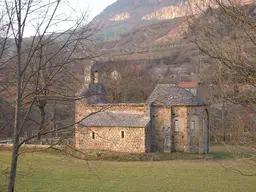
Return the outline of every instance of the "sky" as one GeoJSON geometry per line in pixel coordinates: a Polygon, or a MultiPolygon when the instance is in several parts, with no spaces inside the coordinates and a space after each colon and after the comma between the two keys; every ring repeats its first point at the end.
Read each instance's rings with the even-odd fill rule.
{"type": "MultiPolygon", "coordinates": [[[[86,20],[90,21],[96,16],[102,12],[107,6],[112,4],[113,3],[117,1],[115,0],[63,0],[59,7],[58,7],[55,19],[56,20],[50,24],[52,24],[48,31],[49,32],[59,32],[64,31],[71,28],[69,26],[73,26],[77,20],[81,15],[81,13],[87,11],[88,15],[88,19],[86,20]]],[[[40,9],[40,11],[36,11],[33,15],[29,15],[24,33],[24,36],[27,37],[35,35],[35,32],[39,22],[42,21],[43,17],[45,16],[46,12],[44,9],[40,9]]],[[[51,18],[51,14],[54,9],[54,4],[48,13],[47,18],[51,18]]],[[[54,2],[54,0],[43,0],[41,4],[47,4],[50,2],[54,2]]],[[[41,30],[41,34],[45,27],[46,26],[42,25],[40,32],[41,30]]],[[[38,6],[40,6],[39,3],[38,6]]]]}
{"type": "Polygon", "coordinates": [[[107,6],[112,4],[113,3],[117,1],[115,0],[69,0],[70,3],[76,5],[74,6],[78,5],[79,7],[83,7],[84,9],[89,8],[90,13],[91,11],[90,17],[92,18],[94,17],[103,11],[107,6]]]}

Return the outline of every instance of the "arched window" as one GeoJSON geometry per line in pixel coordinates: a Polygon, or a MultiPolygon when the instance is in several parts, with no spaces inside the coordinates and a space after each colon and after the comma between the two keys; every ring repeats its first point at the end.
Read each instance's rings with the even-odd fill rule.
{"type": "Polygon", "coordinates": [[[175,130],[175,132],[179,132],[180,130],[179,120],[175,120],[174,124],[175,130]]]}
{"type": "Polygon", "coordinates": [[[202,125],[202,129],[204,133],[205,130],[205,120],[203,118],[202,125]]]}
{"type": "Polygon", "coordinates": [[[195,120],[191,121],[191,130],[195,130],[195,121],[193,121],[195,120]]]}
{"type": "Polygon", "coordinates": [[[93,76],[93,82],[94,84],[98,84],[99,82],[99,75],[98,71],[94,71],[93,76]]]}

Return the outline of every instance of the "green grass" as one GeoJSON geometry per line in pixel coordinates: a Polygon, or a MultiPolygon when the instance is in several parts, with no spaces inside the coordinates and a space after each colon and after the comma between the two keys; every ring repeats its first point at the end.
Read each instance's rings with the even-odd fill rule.
{"type": "Polygon", "coordinates": [[[254,149],[249,147],[239,146],[222,145],[218,145],[216,146],[212,146],[211,148],[211,152],[210,154],[211,158],[216,160],[219,159],[234,159],[249,158],[255,156],[256,154],[255,147],[254,149]]]}
{"type": "MultiPolygon", "coordinates": [[[[174,192],[236,192],[254,192],[256,187],[256,176],[244,176],[230,168],[237,169],[246,173],[256,173],[256,165],[252,166],[248,161],[236,161],[232,159],[222,160],[226,158],[221,158],[217,160],[193,159],[181,160],[133,162],[101,161],[82,161],[63,155],[51,153],[39,152],[41,153],[26,153],[21,155],[19,162],[16,191],[19,192],[95,192],[121,192],[125,191],[130,192],[165,192],[169,191],[174,192]],[[224,168],[225,165],[228,169],[224,168]]],[[[0,150],[0,192],[5,191],[7,183],[7,174],[11,155],[11,151],[0,150]]],[[[159,157],[161,154],[153,154],[159,157]]],[[[179,158],[184,156],[178,156],[179,158]]]]}

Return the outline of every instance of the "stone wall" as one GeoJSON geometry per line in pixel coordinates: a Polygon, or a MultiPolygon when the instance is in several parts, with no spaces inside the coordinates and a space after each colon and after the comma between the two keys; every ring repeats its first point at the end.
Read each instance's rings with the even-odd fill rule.
{"type": "Polygon", "coordinates": [[[172,151],[178,151],[192,153],[208,153],[209,147],[209,137],[208,139],[209,132],[208,115],[205,106],[189,106],[191,107],[183,106],[172,107],[172,151]],[[176,132],[175,129],[175,120],[179,120],[180,131],[176,132]]]}
{"type": "Polygon", "coordinates": [[[149,122],[145,128],[145,152],[151,152],[152,150],[152,132],[151,125],[149,122]]]}
{"type": "MultiPolygon", "coordinates": [[[[151,120],[146,128],[134,128],[112,127],[93,127],[89,128],[76,126],[75,144],[77,148],[84,149],[90,149],[109,150],[123,152],[133,152],[137,153],[144,152],[153,152],[158,151],[162,152],[166,151],[166,141],[165,130],[169,128],[171,129],[170,138],[171,140],[170,151],[176,151],[192,153],[207,153],[209,150],[209,129],[208,114],[205,106],[174,106],[170,108],[158,104],[150,106],[150,116],[151,120]],[[175,131],[175,120],[178,120],[179,124],[179,131],[175,131]],[[121,132],[124,131],[125,137],[121,139],[121,132]],[[92,139],[92,132],[95,132],[95,139],[92,139]],[[192,130],[192,121],[195,127],[192,130]]],[[[76,106],[76,122],[85,117],[85,114],[102,110],[107,111],[112,111],[139,114],[147,114],[146,107],[144,104],[117,104],[113,105],[109,104],[87,105],[86,101],[77,101],[76,106]]]]}
{"type": "Polygon", "coordinates": [[[189,152],[194,153],[208,153],[209,151],[209,119],[207,110],[208,109],[204,106],[200,107],[189,107],[188,110],[188,124],[189,130],[188,134],[189,134],[191,138],[189,142],[189,146],[190,148],[189,152]],[[193,139],[192,121],[196,122],[195,123],[195,132],[194,136],[196,137],[194,142],[192,139],[193,139]],[[195,141],[197,146],[195,147],[193,147],[193,143],[195,143],[195,141]]]}
{"type": "Polygon", "coordinates": [[[151,117],[151,122],[152,140],[152,152],[157,151],[163,152],[164,150],[164,129],[170,127],[171,123],[171,117],[170,108],[167,108],[163,106],[152,106],[150,115],[151,117]]]}
{"type": "Polygon", "coordinates": [[[142,153],[146,151],[146,141],[145,128],[141,128],[111,127],[76,127],[75,138],[76,136],[76,148],[84,150],[88,149],[105,150],[123,152],[138,153],[142,153]],[[122,138],[122,130],[124,135],[124,138],[122,138]]]}
{"type": "Polygon", "coordinates": [[[184,106],[179,106],[181,107],[172,107],[172,122],[171,126],[172,130],[172,151],[187,152],[188,152],[188,144],[189,140],[188,129],[188,108],[184,106]],[[177,131],[175,131],[175,123],[176,119],[178,122],[179,130],[177,131]]]}
{"type": "Polygon", "coordinates": [[[163,152],[166,146],[164,146],[165,141],[164,128],[169,127],[171,128],[170,139],[171,137],[171,151],[175,151],[191,153],[208,153],[209,147],[209,132],[208,115],[205,106],[199,106],[191,107],[185,106],[174,106],[170,108],[172,109],[162,106],[151,106],[151,120],[152,144],[152,152],[157,151],[163,152]],[[178,130],[175,130],[175,123],[176,119],[178,122],[178,130]],[[192,121],[194,125],[193,124],[194,128],[192,128],[192,121]]]}
{"type": "MultiPolygon", "coordinates": [[[[123,152],[132,152],[137,153],[144,152],[150,148],[149,140],[150,140],[148,128],[136,128],[114,127],[81,127],[77,124],[75,130],[75,146],[80,149],[88,149],[109,150],[123,152]],[[121,131],[124,131],[124,138],[121,138],[121,131]],[[95,135],[95,139],[92,139],[92,131],[95,135]]],[[[85,115],[93,112],[102,111],[106,111],[121,112],[137,114],[144,114],[145,110],[144,104],[106,104],[88,105],[86,100],[80,100],[76,102],[76,116],[75,120],[78,122],[85,117],[85,115]]]]}
{"type": "Polygon", "coordinates": [[[90,105],[86,107],[87,109],[87,111],[91,111],[91,112],[99,110],[110,111],[115,111],[120,112],[120,111],[129,113],[144,113],[145,111],[145,105],[143,104],[124,104],[120,103],[122,104],[108,104],[94,105],[90,105]]]}
{"type": "Polygon", "coordinates": [[[76,108],[75,113],[76,118],[75,119],[77,123],[79,121],[86,116],[84,115],[86,114],[103,110],[106,111],[127,112],[125,113],[136,113],[140,114],[145,113],[145,105],[143,104],[104,104],[92,105],[88,105],[85,99],[83,100],[76,101],[76,108]]]}

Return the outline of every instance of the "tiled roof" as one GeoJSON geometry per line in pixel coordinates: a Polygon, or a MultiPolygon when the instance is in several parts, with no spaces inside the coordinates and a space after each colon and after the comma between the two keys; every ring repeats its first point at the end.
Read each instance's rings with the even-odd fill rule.
{"type": "Polygon", "coordinates": [[[95,103],[97,104],[92,104],[89,106],[100,106],[109,108],[119,106],[127,106],[138,107],[142,107],[146,104],[144,103],[95,103]]]}
{"type": "Polygon", "coordinates": [[[147,101],[147,104],[157,103],[162,104],[166,106],[179,105],[186,105],[190,106],[205,105],[204,101],[200,98],[196,96],[195,96],[190,92],[176,85],[172,84],[161,84],[157,85],[152,93],[149,97],[147,101]]]}
{"type": "Polygon", "coordinates": [[[149,117],[143,114],[130,113],[124,112],[99,112],[90,116],[83,120],[80,124],[81,126],[94,127],[99,127],[103,126],[110,127],[144,127],[148,124],[149,120],[149,117]]]}
{"type": "Polygon", "coordinates": [[[197,86],[197,82],[181,82],[177,85],[183,88],[196,88],[197,86]]]}

